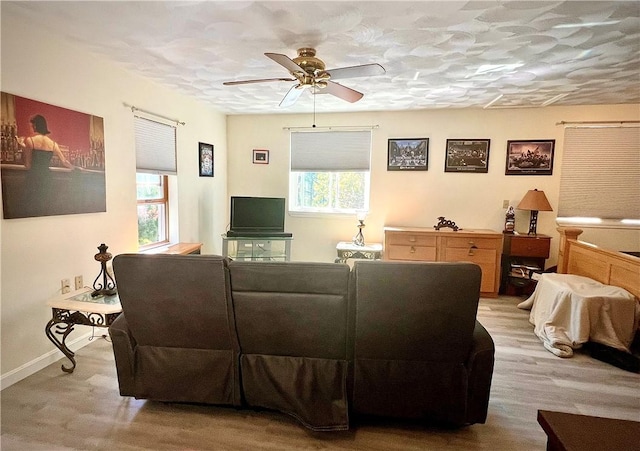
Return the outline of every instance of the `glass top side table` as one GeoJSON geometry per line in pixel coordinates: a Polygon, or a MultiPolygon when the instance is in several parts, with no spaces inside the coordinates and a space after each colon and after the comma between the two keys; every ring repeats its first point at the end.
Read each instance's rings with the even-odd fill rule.
{"type": "Polygon", "coordinates": [[[75,353],[66,346],[66,338],[74,329],[74,325],[82,325],[100,327],[108,327],[123,311],[117,294],[110,296],[91,296],[92,288],[85,288],[63,294],[47,301],[47,305],[52,308],[52,318],[45,327],[45,333],[50,340],[72,363],[71,367],[60,366],[63,372],[72,373],[76,366],[75,353]]]}

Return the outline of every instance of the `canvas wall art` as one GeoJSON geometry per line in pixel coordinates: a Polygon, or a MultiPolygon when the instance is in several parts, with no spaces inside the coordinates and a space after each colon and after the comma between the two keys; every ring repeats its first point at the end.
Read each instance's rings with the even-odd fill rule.
{"type": "Polygon", "coordinates": [[[100,212],[106,212],[104,123],[103,118],[3,92],[0,101],[1,146],[0,151],[0,166],[2,185],[3,217],[7,219],[100,212]]]}

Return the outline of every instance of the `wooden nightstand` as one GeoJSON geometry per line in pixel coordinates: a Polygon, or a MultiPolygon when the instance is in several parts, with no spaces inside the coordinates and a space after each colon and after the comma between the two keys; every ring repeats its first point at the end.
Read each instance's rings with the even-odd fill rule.
{"type": "Polygon", "coordinates": [[[545,268],[545,260],[549,257],[551,237],[542,234],[532,235],[506,234],[504,236],[502,259],[501,257],[501,277],[500,294],[527,294],[531,292],[535,286],[534,281],[530,278],[531,268],[537,268],[535,272],[542,272],[545,268]]]}

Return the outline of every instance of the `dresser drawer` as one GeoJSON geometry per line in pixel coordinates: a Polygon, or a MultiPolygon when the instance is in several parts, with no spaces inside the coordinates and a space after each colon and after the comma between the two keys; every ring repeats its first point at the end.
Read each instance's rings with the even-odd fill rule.
{"type": "Polygon", "coordinates": [[[482,269],[481,292],[486,293],[490,293],[496,291],[496,276],[497,278],[496,259],[498,254],[496,250],[482,249],[473,249],[471,256],[468,249],[452,248],[445,249],[444,261],[451,262],[471,262],[477,264],[482,269]]]}
{"type": "Polygon", "coordinates": [[[545,258],[549,258],[550,240],[548,239],[537,239],[526,236],[519,237],[517,236],[510,237],[510,250],[509,254],[512,256],[537,257],[545,258]]]}
{"type": "Polygon", "coordinates": [[[457,262],[466,261],[475,263],[480,265],[485,264],[495,265],[497,257],[497,251],[493,249],[472,249],[470,253],[468,249],[448,248],[445,251],[443,261],[452,262],[457,262]]]}
{"type": "Polygon", "coordinates": [[[465,237],[447,237],[444,245],[448,248],[463,248],[468,249],[473,246],[479,249],[491,249],[495,250],[500,249],[501,241],[497,239],[491,238],[465,237]]]}
{"type": "Polygon", "coordinates": [[[400,260],[423,261],[436,261],[436,246],[400,245],[387,245],[384,257],[388,260],[400,260]]]}
{"type": "Polygon", "coordinates": [[[436,236],[417,233],[400,233],[386,232],[385,236],[385,240],[387,245],[397,245],[420,246],[425,246],[436,247],[436,236]]]}

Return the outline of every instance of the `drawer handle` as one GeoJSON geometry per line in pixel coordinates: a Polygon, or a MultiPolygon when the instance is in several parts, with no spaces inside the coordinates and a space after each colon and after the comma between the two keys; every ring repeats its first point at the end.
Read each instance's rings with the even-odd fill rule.
{"type": "Polygon", "coordinates": [[[416,250],[414,246],[411,246],[410,249],[410,253],[412,253],[412,254],[416,252],[416,250]]]}
{"type": "Polygon", "coordinates": [[[473,256],[475,255],[474,250],[478,249],[476,245],[472,243],[469,243],[472,245],[469,247],[468,254],[469,256],[473,256]]]}
{"type": "Polygon", "coordinates": [[[416,242],[416,238],[414,236],[410,236],[412,237],[409,237],[409,242],[416,242]]]}

